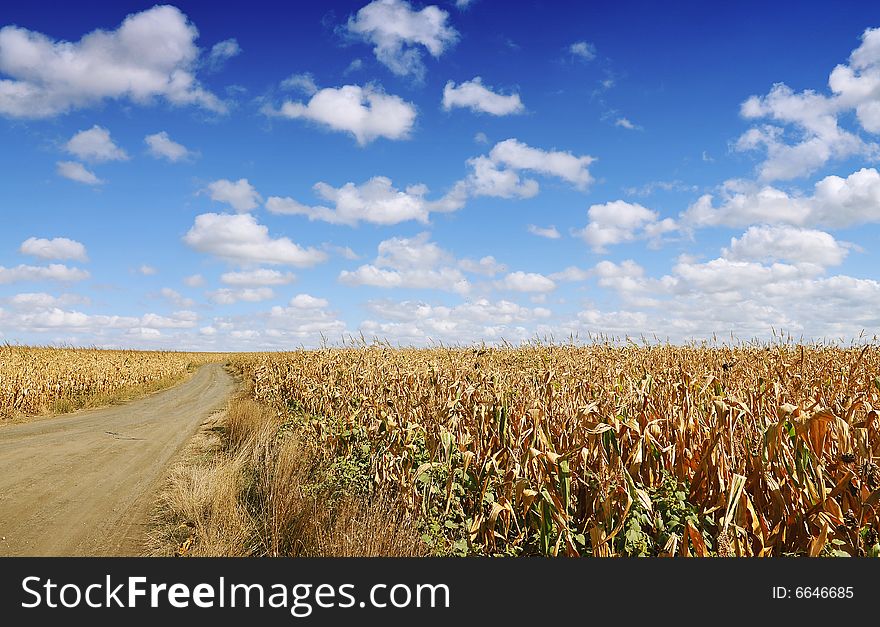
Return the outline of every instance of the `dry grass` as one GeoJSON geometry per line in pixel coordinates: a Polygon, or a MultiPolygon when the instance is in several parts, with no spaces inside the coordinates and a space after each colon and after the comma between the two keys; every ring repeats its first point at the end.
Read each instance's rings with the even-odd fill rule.
{"type": "Polygon", "coordinates": [[[36,415],[65,413],[84,408],[108,405],[139,396],[174,385],[204,363],[225,361],[226,356],[206,353],[156,352],[15,346],[7,344],[0,346],[0,420],[14,420],[36,415]]]}
{"type": "Polygon", "coordinates": [[[160,496],[149,551],[152,555],[222,556],[408,556],[424,554],[418,534],[382,496],[371,499],[351,497],[335,498],[323,484],[324,463],[316,446],[300,440],[295,432],[284,429],[280,415],[251,400],[239,397],[231,400],[224,415],[205,425],[171,473],[160,496]]]}

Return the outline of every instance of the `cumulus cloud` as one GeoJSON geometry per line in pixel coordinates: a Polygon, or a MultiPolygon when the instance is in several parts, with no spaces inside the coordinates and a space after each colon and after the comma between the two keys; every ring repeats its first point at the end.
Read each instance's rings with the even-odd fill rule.
{"type": "Polygon", "coordinates": [[[843,64],[836,66],[829,78],[829,85],[842,106],[855,110],[857,118],[865,130],[872,133],[880,133],[880,28],[867,28],[862,35],[862,44],[850,54],[849,65],[843,64]]]}
{"type": "Polygon", "coordinates": [[[586,227],[575,233],[586,241],[595,252],[606,252],[607,246],[642,239],[658,240],[663,234],[671,232],[678,228],[674,220],[670,218],[660,219],[659,213],[638,204],[619,200],[606,203],[593,205],[588,210],[589,221],[586,227]]]}
{"type": "Polygon", "coordinates": [[[326,308],[329,304],[327,300],[322,298],[318,298],[304,293],[299,293],[290,300],[290,306],[297,309],[317,309],[326,308]]]}
{"type": "Polygon", "coordinates": [[[551,225],[548,227],[541,227],[531,224],[527,226],[528,232],[540,237],[551,239],[557,239],[561,238],[561,235],[555,226],[551,225]]]}
{"type": "Polygon", "coordinates": [[[184,278],[183,281],[187,286],[195,288],[203,286],[205,283],[204,277],[200,274],[194,274],[184,278]]]}
{"type": "Polygon", "coordinates": [[[403,190],[396,189],[388,177],[377,176],[360,185],[348,183],[337,189],[324,182],[317,183],[313,188],[318,196],[334,207],[305,205],[288,197],[270,197],[265,204],[271,213],[306,216],[311,220],[319,220],[337,224],[356,225],[360,222],[389,225],[411,220],[426,223],[432,206],[425,198],[428,191],[425,185],[412,185],[403,190]]]}
{"type": "Polygon", "coordinates": [[[787,224],[795,226],[823,226],[838,228],[880,222],[880,174],[875,168],[863,168],[844,178],[834,175],[823,178],[816,183],[811,196],[793,194],[768,185],[758,187],[747,183],[733,182],[724,187],[721,192],[720,203],[716,203],[713,194],[703,195],[682,214],[682,221],[695,227],[720,226],[739,227],[754,224],[787,224]]]}
{"type": "Polygon", "coordinates": [[[839,265],[843,262],[849,251],[847,247],[839,242],[830,234],[819,230],[805,229],[788,226],[752,226],[740,237],[731,239],[730,246],[722,251],[722,256],[733,261],[788,261],[794,263],[806,263],[824,267],[839,265]]]}
{"type": "Polygon", "coordinates": [[[515,139],[511,138],[496,144],[488,154],[469,159],[467,163],[471,169],[470,175],[462,182],[463,189],[471,196],[491,196],[505,198],[531,198],[539,192],[539,185],[536,180],[522,177],[519,172],[526,171],[559,178],[568,182],[578,189],[585,190],[593,180],[588,168],[595,159],[590,156],[576,156],[569,152],[555,151],[547,151],[529,146],[515,139]]]}
{"type": "Polygon", "coordinates": [[[457,31],[448,23],[449,13],[434,5],[415,11],[407,0],[374,0],[349,18],[346,27],[349,33],[374,46],[373,50],[377,59],[394,73],[403,76],[410,75],[421,79],[425,71],[421,48],[426,49],[432,57],[437,58],[460,38],[457,31]]]}
{"type": "Polygon", "coordinates": [[[849,112],[854,112],[863,129],[871,133],[880,133],[880,29],[869,29],[863,32],[861,45],[850,54],[849,63],[836,65],[829,77],[830,96],[811,90],[796,92],[783,83],[776,83],[766,95],[749,97],[741,106],[741,115],[748,120],[768,120],[772,122],[751,128],[740,137],[735,146],[740,151],[764,149],[767,156],[758,168],[761,181],[787,180],[811,174],[833,159],[842,159],[856,155],[874,159],[880,157],[880,147],[874,142],[866,142],[856,134],[841,127],[840,118],[849,112]],[[794,133],[785,132],[789,127],[794,133]]]}
{"type": "Polygon", "coordinates": [[[549,278],[554,281],[575,282],[585,281],[592,276],[591,272],[575,266],[569,266],[561,271],[549,275],[549,278]]]}
{"type": "Polygon", "coordinates": [[[339,281],[344,284],[354,286],[368,286],[389,288],[435,289],[463,294],[468,292],[471,286],[451,254],[439,247],[436,243],[429,241],[430,234],[426,232],[411,238],[395,237],[381,242],[378,247],[378,256],[372,264],[365,264],[352,271],[343,270],[339,276],[339,281]]]}
{"type": "Polygon", "coordinates": [[[177,307],[182,308],[189,308],[195,306],[195,300],[183,296],[178,292],[171,288],[165,287],[160,290],[160,296],[177,307]]]}
{"type": "Polygon", "coordinates": [[[158,270],[154,267],[147,264],[142,264],[137,268],[137,272],[145,276],[152,276],[157,274],[158,270]]]}
{"type": "Polygon", "coordinates": [[[247,302],[259,302],[268,300],[274,297],[274,293],[272,289],[268,287],[259,287],[255,288],[243,288],[237,289],[223,288],[207,293],[210,300],[217,304],[227,305],[242,301],[247,302]]]}
{"type": "Polygon", "coordinates": [[[172,140],[166,131],[162,131],[157,133],[145,136],[144,140],[148,147],[150,155],[156,158],[163,158],[171,162],[175,162],[188,160],[195,156],[192,152],[183,145],[172,140]]]}
{"type": "Polygon", "coordinates": [[[247,212],[257,208],[262,201],[262,198],[255,188],[251,185],[247,179],[242,178],[235,182],[225,179],[221,179],[210,183],[206,189],[212,200],[225,203],[229,205],[239,213],[247,212]]]}
{"type": "Polygon", "coordinates": [[[113,141],[108,130],[95,124],[91,129],[81,131],[75,134],[65,145],[66,151],[81,159],[94,162],[117,161],[125,160],[129,158],[126,152],[117,146],[113,141]]]}
{"type": "Polygon", "coordinates": [[[226,111],[225,104],[201,86],[194,72],[199,52],[195,42],[199,32],[176,7],[164,5],[129,15],[116,30],[95,30],[75,42],[56,41],[41,33],[16,26],[0,28],[0,72],[10,78],[0,79],[0,114],[17,118],[47,118],[72,110],[97,104],[106,99],[126,99],[139,104],[147,104],[159,97],[174,105],[195,105],[220,114],[226,111]]]}
{"type": "Polygon", "coordinates": [[[494,342],[527,340],[532,334],[531,324],[550,317],[551,311],[540,307],[528,308],[507,300],[492,301],[482,298],[452,306],[432,304],[409,300],[398,302],[387,300],[374,300],[367,305],[374,317],[361,323],[360,331],[369,338],[385,339],[407,345],[425,345],[440,341],[451,343],[494,342]]]}
{"type": "Polygon", "coordinates": [[[466,272],[488,276],[494,276],[506,270],[506,265],[498,262],[493,256],[485,256],[477,260],[467,259],[463,259],[458,262],[458,267],[466,272]]]}
{"type": "Polygon", "coordinates": [[[288,284],[294,281],[296,277],[293,273],[285,273],[275,270],[263,268],[249,271],[228,272],[221,275],[220,279],[224,284],[236,286],[271,286],[288,284]]]}
{"type": "Polygon", "coordinates": [[[72,260],[84,262],[88,261],[86,249],[84,245],[77,241],[62,237],[49,239],[43,238],[30,237],[21,244],[19,250],[23,254],[39,257],[44,259],[63,260],[72,260]]]}
{"type": "Polygon", "coordinates": [[[579,189],[585,189],[593,180],[588,168],[596,159],[590,156],[575,156],[571,152],[555,151],[547,151],[529,146],[515,139],[507,139],[495,145],[489,155],[493,163],[503,165],[515,170],[526,170],[563,179],[579,189]]]}
{"type": "Polygon", "coordinates": [[[539,192],[539,183],[533,179],[522,179],[515,169],[502,168],[488,156],[479,156],[468,160],[471,171],[466,180],[467,189],[470,194],[476,196],[487,196],[505,198],[532,198],[539,192]]]}
{"type": "Polygon", "coordinates": [[[553,280],[539,273],[529,273],[521,271],[517,271],[508,274],[501,280],[495,282],[495,287],[500,290],[505,290],[521,292],[550,292],[557,288],[553,280]]]}
{"type": "Polygon", "coordinates": [[[316,92],[307,103],[287,100],[276,110],[270,107],[262,110],[268,115],[312,121],[336,131],[347,132],[353,135],[359,145],[363,146],[381,137],[393,140],[403,140],[409,137],[417,115],[415,106],[395,95],[387,94],[376,86],[347,85],[337,88],[325,88],[316,92]]]}
{"type": "Polygon", "coordinates": [[[79,311],[63,309],[57,306],[51,306],[11,313],[0,310],[0,323],[3,327],[25,332],[44,332],[64,330],[87,333],[92,337],[106,337],[111,334],[121,340],[121,344],[131,346],[129,338],[154,339],[163,337],[162,330],[181,330],[194,328],[198,319],[198,315],[191,311],[178,311],[169,316],[165,316],[149,313],[139,316],[126,316],[95,314],[87,314],[79,311]]]}
{"type": "Polygon", "coordinates": [[[65,178],[78,182],[90,185],[100,185],[105,182],[80,163],[68,161],[60,161],[56,163],[56,170],[59,175],[65,178]]]}
{"type": "Polygon", "coordinates": [[[43,292],[37,293],[20,293],[6,299],[11,306],[18,310],[26,310],[31,311],[59,307],[64,307],[77,304],[89,304],[89,298],[74,294],[63,294],[56,296],[43,292]]]}
{"type": "Polygon", "coordinates": [[[518,94],[502,95],[483,85],[481,77],[477,76],[470,81],[464,82],[457,86],[454,81],[448,81],[444,89],[442,103],[444,109],[448,111],[455,107],[472,109],[472,111],[488,113],[497,116],[502,116],[524,112],[524,107],[518,94]]]}
{"type": "Polygon", "coordinates": [[[62,264],[51,264],[47,266],[35,266],[22,264],[11,268],[0,266],[0,284],[29,281],[33,282],[44,281],[69,282],[86,280],[90,275],[87,271],[77,268],[70,267],[62,264]]]}
{"type": "Polygon", "coordinates": [[[314,248],[302,248],[286,237],[271,238],[267,227],[258,223],[255,217],[249,214],[230,215],[226,214],[206,213],[196,217],[194,225],[183,238],[184,242],[197,251],[213,255],[232,262],[252,264],[290,265],[304,267],[310,267],[326,260],[327,254],[314,248]]]}

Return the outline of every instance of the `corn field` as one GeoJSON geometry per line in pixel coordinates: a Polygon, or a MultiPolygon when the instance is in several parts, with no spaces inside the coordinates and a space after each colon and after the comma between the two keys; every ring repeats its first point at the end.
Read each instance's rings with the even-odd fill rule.
{"type": "Polygon", "coordinates": [[[177,381],[197,366],[219,358],[209,354],[63,348],[49,348],[2,345],[0,349],[0,419],[69,411],[98,404],[129,392],[135,393],[164,387],[177,381]]]}
{"type": "Polygon", "coordinates": [[[783,342],[763,345],[697,346],[595,344],[587,346],[534,345],[502,348],[393,349],[383,346],[232,356],[233,363],[252,383],[251,397],[274,408],[286,426],[320,446],[346,490],[395,496],[395,504],[421,523],[423,541],[437,554],[533,555],[854,556],[877,555],[880,524],[880,348],[872,346],[801,345],[783,342]]]}

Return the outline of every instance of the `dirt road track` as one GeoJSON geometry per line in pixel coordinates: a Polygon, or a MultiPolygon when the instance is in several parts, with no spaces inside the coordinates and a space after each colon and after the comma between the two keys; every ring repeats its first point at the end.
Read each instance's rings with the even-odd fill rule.
{"type": "Polygon", "coordinates": [[[139,555],[155,491],[169,462],[206,417],[222,407],[233,388],[233,380],[220,365],[205,365],[186,382],[175,387],[123,405],[23,424],[0,426],[0,556],[139,555]]]}

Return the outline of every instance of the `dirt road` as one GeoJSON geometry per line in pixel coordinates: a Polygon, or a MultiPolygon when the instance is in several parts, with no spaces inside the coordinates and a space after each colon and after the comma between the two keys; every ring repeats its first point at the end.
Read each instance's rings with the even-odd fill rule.
{"type": "Polygon", "coordinates": [[[220,365],[206,365],[185,382],[173,388],[121,406],[80,412],[67,416],[16,425],[0,426],[0,556],[139,555],[155,491],[168,463],[206,417],[221,407],[233,388],[233,381],[220,365]]]}

